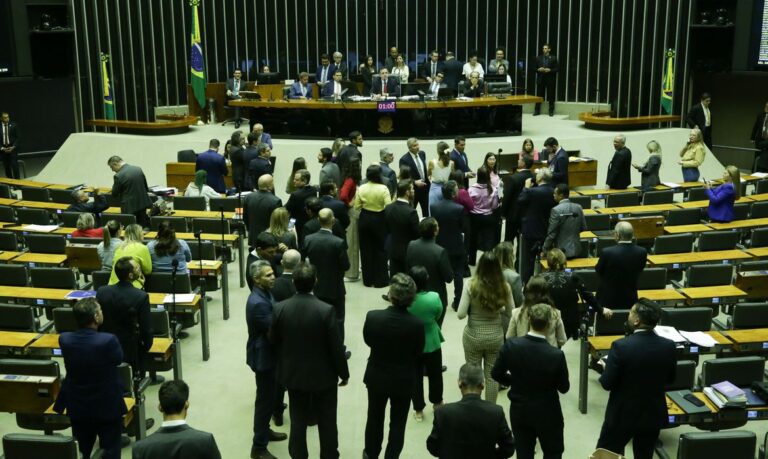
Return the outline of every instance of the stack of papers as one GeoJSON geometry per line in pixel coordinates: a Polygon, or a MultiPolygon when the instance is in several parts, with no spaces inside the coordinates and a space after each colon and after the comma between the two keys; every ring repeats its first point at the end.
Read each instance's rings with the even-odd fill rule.
{"type": "Polygon", "coordinates": [[[659,325],[657,325],[654,329],[655,334],[659,336],[670,340],[676,343],[683,343],[687,341],[674,327],[659,325]]]}
{"type": "MultiPolygon", "coordinates": [[[[195,296],[194,292],[189,294],[176,294],[175,299],[176,303],[191,303],[195,300],[195,296]]],[[[166,304],[172,304],[174,300],[174,294],[167,294],[163,301],[166,304]]]]}
{"type": "Polygon", "coordinates": [[[717,341],[713,337],[706,333],[699,331],[698,332],[680,331],[680,335],[684,337],[688,341],[693,344],[703,347],[707,347],[709,348],[717,346],[717,341]]]}
{"type": "Polygon", "coordinates": [[[745,392],[728,381],[725,381],[703,389],[704,394],[719,408],[729,407],[742,408],[746,407],[747,398],[745,392]]]}
{"type": "Polygon", "coordinates": [[[54,231],[60,227],[57,225],[41,225],[31,224],[23,227],[24,231],[41,232],[48,233],[54,231]]]}
{"type": "Polygon", "coordinates": [[[768,173],[764,172],[755,172],[749,175],[760,178],[764,178],[768,177],[768,173]]]}
{"type": "Polygon", "coordinates": [[[675,182],[661,182],[661,184],[671,188],[677,188],[681,185],[675,182]]]}

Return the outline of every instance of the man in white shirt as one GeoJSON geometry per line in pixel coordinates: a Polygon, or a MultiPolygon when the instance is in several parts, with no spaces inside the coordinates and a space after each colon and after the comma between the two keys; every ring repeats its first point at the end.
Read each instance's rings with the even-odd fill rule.
{"type": "Polygon", "coordinates": [[[334,100],[340,100],[342,97],[344,89],[342,86],[341,81],[343,76],[341,70],[336,70],[333,75],[333,81],[323,87],[322,94],[323,97],[333,97],[334,100]]]}
{"type": "Polygon", "coordinates": [[[443,63],[439,61],[439,53],[435,50],[433,50],[430,55],[430,59],[424,63],[423,68],[423,72],[426,78],[427,82],[432,83],[434,79],[438,73],[442,72],[444,65],[443,63]]]}
{"type": "Polygon", "coordinates": [[[705,92],[701,96],[699,104],[692,106],[686,117],[686,122],[690,128],[697,128],[701,131],[703,141],[711,151],[712,149],[712,130],[711,126],[712,122],[711,117],[711,113],[709,107],[711,103],[711,98],[710,94],[705,92]]]}
{"type": "MultiPolygon", "coordinates": [[[[241,79],[242,73],[240,69],[235,69],[233,72],[233,77],[227,80],[226,93],[228,101],[241,99],[240,91],[246,90],[246,82],[241,79]]],[[[241,123],[240,116],[240,107],[236,106],[234,110],[235,128],[238,129],[241,123]]]]}
{"type": "Polygon", "coordinates": [[[429,89],[429,93],[431,97],[437,98],[439,94],[439,89],[447,87],[443,82],[444,74],[441,70],[435,74],[435,75],[430,84],[429,89]]]}

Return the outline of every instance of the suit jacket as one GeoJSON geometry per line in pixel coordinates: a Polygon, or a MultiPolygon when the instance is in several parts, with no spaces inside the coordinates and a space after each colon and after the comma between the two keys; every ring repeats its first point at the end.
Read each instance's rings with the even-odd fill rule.
{"type": "MultiPolygon", "coordinates": [[[[472,171],[468,164],[468,158],[466,152],[459,152],[455,149],[453,149],[450,154],[450,158],[454,163],[455,169],[460,170],[465,173],[472,171]]],[[[466,182],[465,185],[469,185],[466,182]]]]}
{"type": "MultiPolygon", "coordinates": [[[[421,188],[427,192],[430,182],[427,176],[427,166],[426,155],[424,151],[419,151],[418,156],[422,163],[422,169],[424,173],[423,177],[419,172],[417,165],[410,153],[406,153],[399,159],[399,167],[405,165],[409,167],[411,172],[411,176],[413,180],[423,180],[428,186],[421,188]]],[[[413,186],[417,190],[420,188],[413,186]]]]}
{"type": "Polygon", "coordinates": [[[139,357],[144,360],[153,343],[153,332],[151,324],[149,298],[147,293],[135,287],[129,282],[120,281],[116,284],[102,286],[97,291],[96,298],[101,306],[104,320],[98,331],[114,334],[118,338],[124,354],[124,361],[130,364],[134,367],[140,362],[139,357]]]}
{"type": "Polygon", "coordinates": [[[274,344],[277,361],[277,379],[286,389],[310,392],[321,391],[335,387],[339,380],[348,380],[350,376],[342,342],[338,332],[335,309],[312,294],[299,293],[291,298],[279,303],[275,307],[271,335],[274,344]]]}
{"type": "Polygon", "coordinates": [[[344,282],[344,274],[350,267],[345,241],[326,230],[321,230],[306,237],[303,247],[303,253],[317,269],[317,279],[314,289],[314,294],[323,299],[335,300],[344,299],[346,292],[344,282]]]}
{"type": "Polygon", "coordinates": [[[661,156],[656,154],[652,154],[644,165],[638,169],[641,174],[641,190],[649,190],[660,184],[659,172],[662,162],[661,156]]]}
{"type": "Polygon", "coordinates": [[[551,54],[548,56],[540,55],[535,57],[535,69],[543,67],[549,68],[551,72],[545,73],[540,73],[536,70],[536,74],[538,78],[546,80],[552,80],[556,78],[556,75],[559,70],[559,66],[557,57],[551,54]]]}
{"type": "Polygon", "coordinates": [[[509,386],[508,395],[510,402],[510,420],[513,428],[517,425],[537,426],[542,429],[563,429],[563,417],[558,393],[567,393],[570,387],[567,365],[563,351],[551,345],[543,338],[528,335],[507,340],[502,347],[492,370],[492,377],[501,384],[509,386]]]}
{"type": "MultiPolygon", "coordinates": [[[[391,75],[387,80],[386,89],[387,95],[399,97],[400,95],[401,87],[399,83],[399,78],[391,75]]],[[[371,95],[382,95],[382,81],[379,77],[375,79],[373,79],[371,91],[371,95]]]]}
{"type": "Polygon", "coordinates": [[[402,396],[410,396],[414,383],[422,378],[420,371],[421,365],[420,361],[425,341],[424,325],[421,319],[411,314],[407,310],[391,306],[385,309],[368,311],[363,330],[364,341],[371,349],[364,376],[364,381],[369,391],[402,396]]]}
{"type": "Polygon", "coordinates": [[[567,152],[561,147],[553,159],[551,166],[552,170],[552,185],[554,188],[557,184],[562,183],[568,184],[568,169],[569,161],[567,152]]]}
{"type": "Polygon", "coordinates": [[[533,171],[526,169],[524,170],[519,170],[510,176],[508,180],[504,181],[502,208],[502,214],[507,220],[507,224],[510,224],[510,220],[518,225],[522,216],[518,209],[517,200],[525,186],[525,181],[530,178],[533,179],[535,178],[533,171]]]}
{"type": "Polygon", "coordinates": [[[261,176],[267,174],[273,174],[274,170],[274,167],[269,159],[258,156],[250,160],[247,167],[249,179],[249,183],[251,183],[255,189],[258,185],[258,181],[261,176]]]}
{"type": "Polygon", "coordinates": [[[518,205],[520,206],[521,224],[521,234],[529,239],[544,240],[547,234],[549,220],[551,209],[555,206],[553,185],[549,184],[542,184],[538,186],[524,189],[518,198],[518,205]]]}
{"type": "Polygon", "coordinates": [[[244,162],[243,154],[244,155],[245,148],[243,146],[234,148],[230,152],[230,156],[232,172],[232,177],[234,185],[236,186],[238,190],[242,190],[245,171],[247,168],[244,162]]]}
{"type": "MultiPolygon", "coordinates": [[[[227,81],[226,85],[226,89],[229,91],[234,91],[234,78],[229,78],[227,81]]],[[[247,82],[241,78],[239,87],[238,92],[239,93],[239,91],[247,90],[247,82]]],[[[239,94],[238,95],[237,97],[227,96],[229,99],[240,98],[239,94]]]]}
{"type": "MultiPolygon", "coordinates": [[[[301,83],[298,80],[291,85],[289,95],[289,99],[298,99],[302,97],[301,83]]],[[[307,83],[305,93],[303,96],[309,99],[313,99],[313,87],[312,83],[307,83]]]]}
{"type": "MultiPolygon", "coordinates": [[[[326,85],[322,87],[321,92],[321,97],[333,97],[335,89],[335,81],[331,79],[326,85]]],[[[343,83],[340,81],[340,93],[342,99],[346,99],[352,95],[350,91],[344,92],[345,88],[343,83]]]]}
{"type": "Polygon", "coordinates": [[[330,65],[331,73],[331,77],[337,70],[342,72],[342,80],[348,80],[348,68],[346,63],[342,61],[338,64],[337,65],[334,61],[330,65]]]}
{"type": "Polygon", "coordinates": [[[336,163],[329,161],[324,163],[320,171],[319,178],[319,184],[329,180],[336,184],[337,188],[340,188],[342,184],[340,171],[339,167],[336,163]]]}
{"type": "Polygon", "coordinates": [[[345,203],[340,200],[327,195],[319,197],[322,203],[322,207],[331,209],[337,222],[338,222],[343,230],[346,230],[350,223],[348,209],[345,203]]]}
{"type": "Polygon", "coordinates": [[[450,257],[463,256],[465,252],[462,231],[464,220],[464,216],[463,207],[454,201],[441,199],[430,206],[430,215],[437,220],[439,227],[439,231],[436,239],[436,243],[445,249],[450,257]]]}
{"type": "Polygon", "coordinates": [[[67,211],[75,212],[79,212],[81,213],[86,212],[94,214],[99,214],[107,209],[110,206],[107,202],[106,196],[100,194],[94,196],[94,202],[79,202],[71,204],[67,209],[67,211]]]}
{"type": "Polygon", "coordinates": [[[66,410],[68,415],[72,420],[83,421],[112,421],[121,419],[127,410],[123,397],[123,388],[117,368],[123,361],[123,353],[117,337],[108,333],[101,333],[89,327],[72,332],[62,333],[59,338],[59,344],[64,360],[66,376],[61,385],[61,389],[54,405],[54,410],[58,413],[62,413],[66,410]]]}
{"type": "Polygon", "coordinates": [[[382,182],[389,188],[391,197],[395,198],[397,191],[397,183],[398,185],[397,175],[393,169],[385,162],[380,162],[379,165],[381,166],[382,182]]]}
{"type": "Polygon", "coordinates": [[[344,146],[338,154],[336,162],[340,169],[340,170],[344,170],[345,166],[349,161],[352,157],[357,157],[360,161],[362,166],[362,154],[359,150],[357,145],[349,144],[344,146]]]}
{"type": "Polygon", "coordinates": [[[647,259],[647,253],[645,249],[632,243],[620,243],[615,246],[604,249],[595,268],[600,280],[597,295],[598,302],[604,307],[615,309],[630,309],[637,301],[637,283],[640,275],[645,267],[647,259]]]}
{"type": "MultiPolygon", "coordinates": [[[[18,141],[20,136],[18,127],[16,123],[11,121],[8,125],[8,138],[10,145],[16,148],[13,152],[18,153],[18,141]]],[[[4,146],[4,131],[5,127],[0,122],[0,146],[4,146]]]]}
{"type": "Polygon", "coordinates": [[[676,366],[676,353],[675,344],[670,340],[657,336],[651,331],[638,331],[628,336],[613,342],[606,363],[606,367],[600,378],[600,382],[603,388],[610,391],[604,422],[621,431],[652,430],[664,427],[668,421],[665,397],[665,386],[675,380],[676,366]]]}
{"type": "MultiPolygon", "coordinates": [[[[329,64],[327,69],[326,76],[326,82],[329,82],[333,81],[333,64],[329,64]]],[[[322,89],[322,84],[321,80],[323,67],[319,66],[317,69],[316,73],[316,77],[315,81],[321,86],[322,89]]]]}
{"type": "Polygon", "coordinates": [[[414,266],[420,265],[425,267],[429,275],[426,290],[433,291],[438,293],[444,306],[448,305],[447,296],[446,283],[451,283],[453,280],[453,271],[447,251],[433,240],[429,240],[421,238],[409,243],[406,254],[406,264],[409,269],[414,266]]]}
{"type": "Polygon", "coordinates": [[[207,174],[207,184],[212,188],[219,193],[226,193],[226,186],[223,178],[228,174],[228,170],[225,158],[217,152],[212,150],[209,150],[197,156],[196,165],[195,170],[206,170],[207,174]]]}
{"type": "Polygon", "coordinates": [[[274,300],[270,292],[263,290],[255,285],[247,299],[246,308],[246,316],[248,332],[248,336],[246,354],[246,362],[253,372],[273,370],[275,364],[272,346],[267,335],[272,323],[274,300]]]}
{"type": "MultiPolygon", "coordinates": [[[[686,122],[689,128],[693,128],[698,126],[703,133],[706,123],[706,117],[703,106],[699,102],[691,107],[689,111],[686,116],[686,122]]],[[[712,120],[710,118],[710,129],[712,125],[712,120]]]]}
{"type": "Polygon", "coordinates": [[[568,199],[563,199],[551,210],[549,220],[547,235],[542,248],[546,253],[553,245],[563,251],[567,258],[572,258],[580,254],[581,250],[580,232],[586,230],[586,223],[582,208],[579,204],[573,203],[568,199]]]}
{"type": "Polygon", "coordinates": [[[272,212],[277,208],[282,206],[282,200],[270,192],[261,190],[250,193],[246,196],[243,208],[243,219],[247,225],[248,230],[249,240],[255,240],[259,233],[264,231],[268,228],[272,212]]]}
{"type": "MultiPolygon", "coordinates": [[[[428,77],[433,78],[432,69],[432,63],[431,59],[427,59],[422,65],[421,73],[425,78],[428,77]]],[[[439,72],[444,71],[445,65],[445,61],[438,60],[436,63],[436,69],[435,74],[439,72]]]]}
{"type": "MultiPolygon", "coordinates": [[[[305,223],[301,231],[298,232],[299,237],[298,246],[300,250],[304,247],[304,241],[309,235],[317,233],[321,228],[318,217],[314,217],[305,223]]],[[[333,235],[343,240],[345,244],[345,251],[346,249],[346,232],[342,227],[340,222],[337,220],[331,229],[333,235]]]]}
{"type": "Polygon", "coordinates": [[[254,183],[251,176],[250,168],[250,164],[253,160],[259,156],[258,150],[257,150],[255,145],[250,145],[245,147],[242,153],[242,164],[243,162],[242,178],[243,188],[250,191],[257,187],[257,183],[254,183]]]}
{"type": "Polygon", "coordinates": [[[766,118],[768,118],[768,113],[762,112],[757,116],[754,124],[752,129],[751,138],[755,143],[755,148],[759,150],[768,150],[768,139],[763,139],[763,128],[766,122],[766,118]]]}
{"type": "Polygon", "coordinates": [[[114,181],[111,193],[115,198],[120,199],[121,205],[121,212],[127,214],[135,214],[146,209],[151,207],[152,203],[148,195],[148,186],[143,171],[139,167],[126,164],[114,175],[114,181]]]}
{"type": "Polygon", "coordinates": [[[258,143],[263,143],[269,146],[271,148],[269,149],[274,149],[272,142],[272,139],[270,134],[265,132],[262,132],[261,136],[260,141],[258,141],[256,145],[260,144],[258,143]]]}
{"type": "Polygon", "coordinates": [[[406,253],[409,243],[419,237],[418,229],[419,219],[416,210],[408,203],[396,200],[385,207],[384,214],[389,234],[389,243],[388,252],[390,260],[397,260],[404,263],[406,258],[406,253]]]}
{"type": "Polygon", "coordinates": [[[306,200],[312,197],[317,197],[318,193],[317,189],[313,186],[307,185],[297,189],[291,194],[285,206],[292,218],[296,219],[296,228],[302,231],[304,225],[309,219],[305,207],[306,200]]]}
{"type": "Polygon", "coordinates": [[[463,63],[455,59],[451,59],[444,62],[444,82],[447,86],[455,91],[457,90],[458,84],[460,78],[463,73],[463,63]]]}
{"type": "Polygon", "coordinates": [[[631,183],[630,173],[632,161],[632,155],[630,149],[623,147],[615,152],[612,159],[609,164],[606,181],[606,185],[612,189],[626,189],[631,183]]]}
{"type": "Polygon", "coordinates": [[[132,459],[221,459],[221,455],[215,440],[213,434],[192,428],[187,424],[161,428],[146,438],[135,443],[132,449],[132,459]]]}
{"type": "Polygon", "coordinates": [[[285,273],[285,272],[275,279],[275,283],[271,291],[275,302],[278,302],[286,300],[292,297],[296,292],[296,290],[293,281],[292,273],[285,273]]]}
{"type": "Polygon", "coordinates": [[[480,394],[465,394],[461,401],[447,404],[440,409],[435,411],[432,431],[427,440],[427,449],[434,456],[443,459],[463,459],[471,457],[482,458],[507,458],[512,456],[514,452],[514,441],[502,408],[498,405],[481,399],[480,394]]]}

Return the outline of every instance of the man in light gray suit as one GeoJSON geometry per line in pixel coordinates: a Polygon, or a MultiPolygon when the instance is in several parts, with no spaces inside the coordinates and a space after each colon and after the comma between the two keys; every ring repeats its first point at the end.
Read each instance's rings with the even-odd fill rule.
{"type": "Polygon", "coordinates": [[[145,175],[140,167],[127,164],[120,156],[111,156],[108,161],[108,165],[115,174],[113,186],[111,192],[112,196],[120,200],[122,213],[135,215],[138,224],[145,228],[149,227],[149,217],[146,210],[152,207],[152,202],[148,195],[149,191],[145,175]]]}
{"type": "Polygon", "coordinates": [[[162,427],[152,435],[136,443],[132,450],[132,459],[222,459],[213,435],[207,432],[197,430],[189,426],[186,422],[187,412],[189,408],[189,387],[183,380],[174,380],[163,383],[159,390],[160,409],[163,413],[163,420],[162,427]]]}
{"type": "Polygon", "coordinates": [[[388,148],[384,148],[380,150],[380,157],[381,175],[383,180],[383,184],[387,186],[390,192],[391,197],[394,198],[397,192],[397,186],[398,182],[396,173],[389,165],[394,161],[394,154],[390,152],[388,148]]]}
{"type": "Polygon", "coordinates": [[[550,215],[547,234],[543,246],[542,259],[545,253],[554,246],[562,250],[568,259],[581,256],[581,252],[580,233],[586,229],[586,224],[582,207],[578,204],[569,202],[569,189],[568,185],[564,183],[560,183],[555,187],[554,194],[554,199],[558,204],[551,210],[550,215]]]}
{"type": "Polygon", "coordinates": [[[332,161],[332,149],[325,147],[320,150],[318,157],[318,161],[321,165],[321,168],[319,176],[319,184],[329,180],[336,184],[337,188],[341,188],[342,184],[340,169],[338,165],[332,161]]]}

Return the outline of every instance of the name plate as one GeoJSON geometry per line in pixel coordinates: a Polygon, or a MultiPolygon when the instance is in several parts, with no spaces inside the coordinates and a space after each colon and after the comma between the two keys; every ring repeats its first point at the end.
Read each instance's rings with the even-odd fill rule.
{"type": "Polygon", "coordinates": [[[382,113],[395,113],[396,111],[396,101],[380,101],[378,102],[377,103],[377,112],[382,113]]]}

